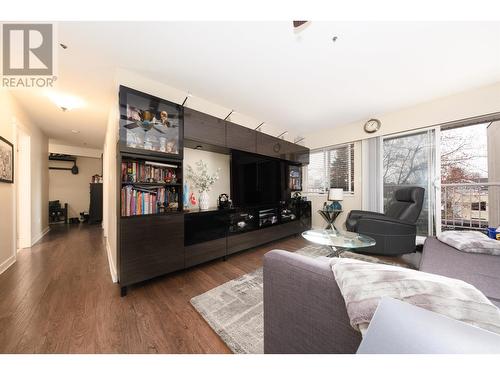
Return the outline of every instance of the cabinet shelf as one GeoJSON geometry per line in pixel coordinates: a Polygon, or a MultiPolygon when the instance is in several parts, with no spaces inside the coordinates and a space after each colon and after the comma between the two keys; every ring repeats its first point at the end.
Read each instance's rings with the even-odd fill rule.
{"type": "Polygon", "coordinates": [[[125,216],[121,216],[121,219],[126,219],[143,217],[147,217],[164,216],[174,215],[183,214],[183,211],[173,209],[161,213],[149,214],[144,214],[125,216]]]}
{"type": "Polygon", "coordinates": [[[171,186],[174,187],[182,186],[182,183],[174,183],[154,182],[126,182],[122,181],[122,185],[142,186],[156,186],[167,187],[171,186]]]}

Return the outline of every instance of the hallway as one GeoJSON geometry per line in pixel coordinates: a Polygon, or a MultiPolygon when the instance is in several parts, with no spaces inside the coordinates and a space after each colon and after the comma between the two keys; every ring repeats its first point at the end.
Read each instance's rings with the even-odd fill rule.
{"type": "Polygon", "coordinates": [[[295,250],[306,245],[305,239],[294,237],[232,256],[225,263],[219,260],[185,271],[162,277],[130,289],[128,297],[120,298],[118,285],[112,283],[101,228],[97,226],[60,226],[54,227],[37,245],[19,252],[16,263],[0,276],[0,353],[229,353],[229,349],[188,302],[191,298],[261,266],[263,254],[275,248],[295,250]]]}

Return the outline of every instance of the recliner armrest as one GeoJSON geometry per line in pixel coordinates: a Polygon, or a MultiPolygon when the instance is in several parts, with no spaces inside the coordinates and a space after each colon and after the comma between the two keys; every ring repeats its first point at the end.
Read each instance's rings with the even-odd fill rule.
{"type": "Polygon", "coordinates": [[[412,224],[404,221],[388,217],[370,216],[358,219],[357,232],[361,234],[366,235],[375,239],[376,243],[374,247],[370,248],[368,252],[377,254],[390,255],[395,255],[412,252],[415,248],[416,224],[412,224]]]}
{"type": "Polygon", "coordinates": [[[359,233],[374,233],[378,234],[391,235],[396,235],[416,234],[416,225],[408,222],[385,216],[372,216],[364,216],[359,219],[357,228],[359,233]]]}
{"type": "Polygon", "coordinates": [[[377,212],[358,210],[351,210],[346,220],[346,226],[347,230],[355,232],[358,230],[358,223],[359,219],[363,217],[368,215],[371,216],[377,216],[384,217],[385,215],[381,213],[377,212]]]}
{"type": "Polygon", "coordinates": [[[377,221],[394,224],[414,227],[415,225],[416,224],[407,221],[398,219],[383,215],[364,215],[358,220],[361,221],[377,221]]]}
{"type": "Polygon", "coordinates": [[[369,211],[359,210],[351,210],[348,216],[348,217],[353,218],[360,217],[365,215],[380,216],[386,216],[382,213],[369,211]]]}

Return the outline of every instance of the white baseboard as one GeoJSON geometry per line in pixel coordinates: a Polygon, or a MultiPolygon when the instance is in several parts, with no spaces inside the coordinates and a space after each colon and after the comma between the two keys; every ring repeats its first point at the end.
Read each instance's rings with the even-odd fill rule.
{"type": "Polygon", "coordinates": [[[118,281],[117,272],[116,267],[113,261],[113,259],[111,253],[111,248],[107,236],[105,239],[107,255],[108,257],[108,262],[111,276],[113,283],[117,283],[118,281]]]}
{"type": "Polygon", "coordinates": [[[46,227],[42,232],[37,235],[32,239],[32,243],[31,246],[33,246],[39,241],[50,231],[50,227],[46,227]]]}
{"type": "Polygon", "coordinates": [[[2,263],[0,265],[0,274],[2,274],[4,272],[12,265],[16,262],[16,257],[17,256],[13,255],[7,259],[2,263]]]}

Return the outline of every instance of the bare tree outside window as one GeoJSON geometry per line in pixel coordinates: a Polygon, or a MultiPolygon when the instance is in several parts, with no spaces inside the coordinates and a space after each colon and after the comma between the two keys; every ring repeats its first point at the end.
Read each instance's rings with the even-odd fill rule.
{"type": "Polygon", "coordinates": [[[426,189],[423,208],[420,216],[417,222],[417,234],[422,235],[429,235],[428,206],[428,198],[429,166],[431,146],[429,132],[425,132],[384,139],[383,144],[383,155],[384,211],[392,198],[396,190],[404,186],[420,186],[426,189]]]}
{"type": "Polygon", "coordinates": [[[441,170],[442,196],[441,205],[443,229],[451,229],[468,228],[479,229],[487,227],[488,217],[488,187],[480,184],[488,182],[487,123],[468,126],[442,129],[441,134],[441,170]]]}
{"type": "Polygon", "coordinates": [[[329,188],[342,188],[345,192],[354,193],[354,144],[346,144],[348,145],[337,146],[325,149],[312,151],[310,154],[310,162],[307,168],[307,186],[308,192],[323,193],[327,192],[329,188]]]}
{"type": "MultiPolygon", "coordinates": [[[[441,209],[442,229],[458,228],[479,229],[487,227],[488,213],[488,187],[480,184],[488,183],[487,156],[487,124],[482,124],[441,129],[439,142],[441,170],[439,175],[442,184],[441,199],[441,209]]],[[[430,183],[434,148],[431,133],[424,131],[417,133],[383,139],[383,150],[384,208],[392,197],[397,188],[407,185],[420,186],[426,189],[426,193],[422,212],[417,223],[418,234],[428,235],[428,209],[429,189],[430,183]]]]}

